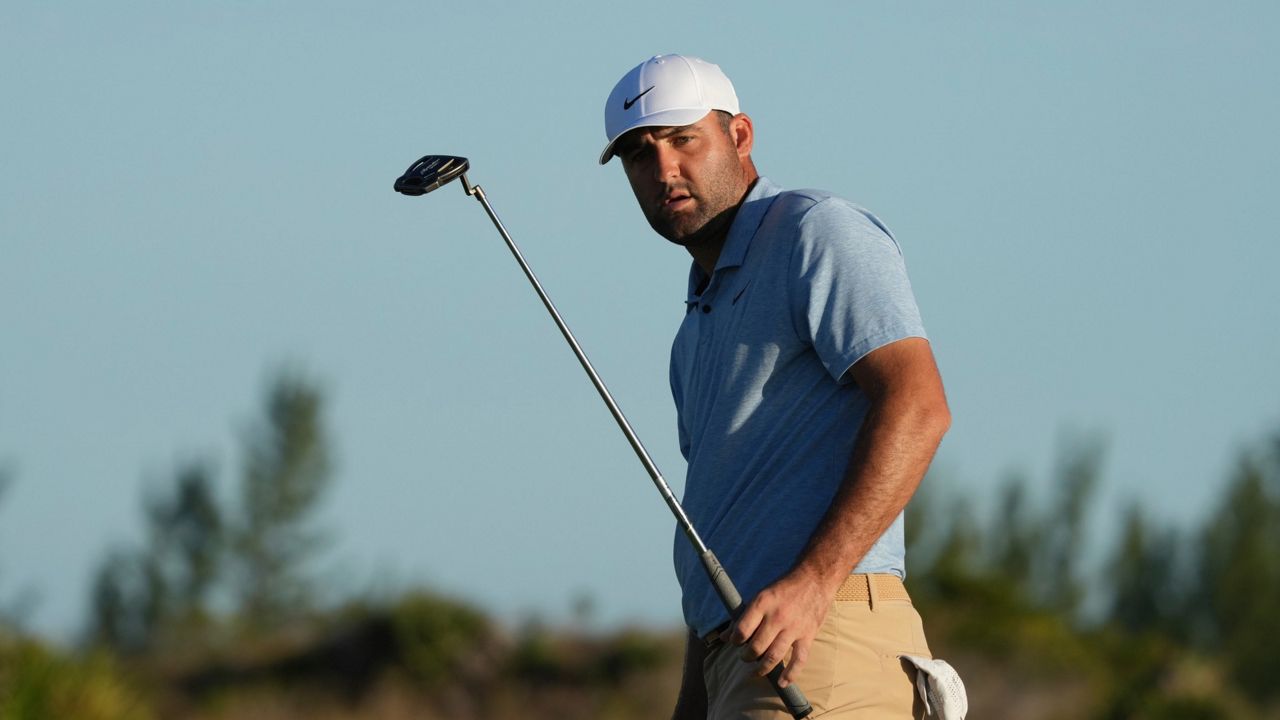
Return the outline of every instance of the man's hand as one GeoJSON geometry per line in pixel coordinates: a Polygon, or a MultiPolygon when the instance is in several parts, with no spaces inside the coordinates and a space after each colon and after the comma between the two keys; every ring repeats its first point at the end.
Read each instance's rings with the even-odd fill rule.
{"type": "Polygon", "coordinates": [[[800,566],[760,592],[745,608],[735,624],[725,631],[728,641],[743,647],[742,656],[744,661],[757,661],[756,675],[765,676],[790,653],[790,659],[778,685],[785,688],[796,678],[807,660],[809,650],[831,606],[836,591],[800,566]]]}

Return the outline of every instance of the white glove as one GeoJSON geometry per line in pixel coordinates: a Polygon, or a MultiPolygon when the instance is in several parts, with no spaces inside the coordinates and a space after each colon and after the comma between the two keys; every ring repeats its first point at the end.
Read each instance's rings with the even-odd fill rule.
{"type": "Polygon", "coordinates": [[[962,681],[952,666],[943,660],[901,654],[900,658],[913,664],[917,668],[916,687],[928,714],[937,715],[940,720],[963,720],[968,711],[967,695],[962,681]]]}

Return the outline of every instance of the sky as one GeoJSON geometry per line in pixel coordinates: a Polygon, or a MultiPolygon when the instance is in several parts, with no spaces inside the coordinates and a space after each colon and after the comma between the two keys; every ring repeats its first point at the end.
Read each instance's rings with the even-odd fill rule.
{"type": "Polygon", "coordinates": [[[606,3],[18,2],[0,7],[0,460],[12,483],[0,498],[0,606],[30,597],[25,621],[33,630],[70,641],[84,624],[88,578],[109,549],[141,543],[141,497],[193,458],[213,461],[224,499],[235,498],[244,438],[260,414],[263,392],[282,367],[300,369],[323,387],[337,471],[317,518],[330,535],[317,568],[325,601],[379,589],[424,585],[470,600],[505,620],[565,618],[577,597],[592,597],[600,626],[678,624],[678,590],[670,565],[673,520],[484,214],[457,186],[414,200],[392,192],[392,181],[421,154],[461,154],[670,482],[684,485],[665,370],[671,337],[682,315],[687,255],[649,231],[616,163],[600,168],[604,100],[619,76],[654,53],[702,55],[725,69],[756,129],[755,164],[781,186],[826,188],[873,210],[898,237],[947,388],[954,420],[929,476],[930,490],[985,508],[1009,473],[1024,473],[1037,496],[1049,497],[1055,454],[1066,438],[1093,433],[1107,438],[1104,478],[1091,522],[1103,535],[1132,502],[1164,521],[1190,527],[1214,506],[1237,452],[1280,428],[1280,211],[1275,199],[1280,171],[1280,8],[1267,2],[895,3],[606,3]]]}

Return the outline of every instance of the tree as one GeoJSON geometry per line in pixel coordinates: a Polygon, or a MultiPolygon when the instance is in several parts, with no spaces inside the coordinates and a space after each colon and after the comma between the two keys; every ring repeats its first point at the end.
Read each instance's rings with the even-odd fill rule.
{"type": "MultiPolygon", "coordinates": [[[[14,623],[8,612],[0,611],[0,639],[2,639],[6,633],[14,623]]],[[[11,481],[10,476],[6,468],[0,466],[0,499],[4,495],[11,481]]]]}
{"type": "Polygon", "coordinates": [[[97,568],[91,591],[90,641],[126,654],[152,649],[161,642],[189,645],[208,619],[208,596],[216,577],[222,545],[221,514],[214,499],[212,473],[207,464],[190,462],[175,472],[172,489],[154,491],[144,502],[148,542],[139,549],[119,548],[112,550],[97,568]]]}
{"type": "Polygon", "coordinates": [[[120,654],[133,654],[150,650],[156,641],[166,600],[167,590],[157,566],[149,560],[145,551],[117,548],[110,551],[96,570],[91,588],[89,635],[90,644],[109,648],[120,654]]]}
{"type": "Polygon", "coordinates": [[[285,372],[278,377],[266,397],[264,415],[246,439],[246,455],[234,549],[239,572],[238,584],[241,618],[249,629],[262,630],[289,619],[310,604],[310,587],[305,574],[305,566],[318,548],[322,536],[312,528],[311,518],[330,481],[330,457],[322,419],[323,396],[317,387],[297,374],[285,372]]]}
{"type": "Polygon", "coordinates": [[[305,566],[319,545],[320,536],[311,527],[311,516],[329,483],[330,461],[321,418],[322,396],[317,388],[295,374],[282,373],[267,391],[263,417],[246,437],[244,470],[237,512],[230,515],[219,507],[211,462],[190,462],[177,468],[170,484],[148,493],[143,502],[147,542],[141,549],[115,548],[103,559],[96,572],[91,591],[89,631],[91,642],[127,653],[174,646],[189,648],[205,634],[213,617],[214,594],[225,580],[246,628],[262,630],[289,619],[310,603],[305,566]],[[236,573],[231,576],[224,572],[229,560],[236,573]]]}
{"type": "Polygon", "coordinates": [[[176,473],[174,487],[170,493],[154,495],[145,503],[150,533],[151,555],[171,596],[165,614],[174,621],[182,624],[201,623],[207,614],[208,596],[219,573],[222,545],[223,519],[213,491],[213,474],[207,464],[192,463],[183,467],[176,473]]]}
{"type": "Polygon", "coordinates": [[[1029,518],[1031,511],[1026,500],[1026,477],[1014,474],[1006,480],[989,534],[991,564],[996,573],[1024,593],[1029,591],[1037,549],[1041,544],[1041,535],[1034,518],[1029,518]]]}
{"type": "Polygon", "coordinates": [[[1055,474],[1057,498],[1044,520],[1039,548],[1043,555],[1034,562],[1041,571],[1037,584],[1041,604],[1071,617],[1077,612],[1084,595],[1080,579],[1080,561],[1084,548],[1086,510],[1099,481],[1104,453],[1103,440],[1096,438],[1077,438],[1067,441],[1060,453],[1055,474]]]}
{"type": "Polygon", "coordinates": [[[1136,503],[1129,510],[1109,566],[1110,576],[1115,581],[1115,590],[1111,601],[1110,621],[1131,633],[1157,632],[1180,638],[1186,638],[1186,623],[1179,621],[1184,607],[1184,591],[1177,573],[1180,543],[1176,531],[1153,528],[1136,503]]]}
{"type": "Polygon", "coordinates": [[[1280,666],[1280,588],[1280,434],[1260,451],[1243,451],[1226,498],[1203,532],[1198,574],[1202,591],[1198,603],[1208,646],[1222,653],[1238,683],[1257,698],[1273,698],[1280,694],[1274,679],[1274,669],[1280,666]]]}

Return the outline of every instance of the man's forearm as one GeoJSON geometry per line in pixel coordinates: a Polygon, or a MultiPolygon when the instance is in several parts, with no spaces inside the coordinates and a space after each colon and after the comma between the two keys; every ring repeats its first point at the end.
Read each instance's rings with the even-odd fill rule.
{"type": "Polygon", "coordinates": [[[951,420],[945,403],[900,393],[887,395],[872,404],[860,430],[842,483],[831,505],[812,536],[794,571],[810,575],[811,579],[833,595],[840,584],[903,510],[920,483],[951,420]]]}
{"type": "Polygon", "coordinates": [[[908,338],[872,351],[849,370],[871,404],[858,432],[846,472],[832,502],[791,570],[752,598],[733,626],[730,640],[744,646],[743,659],[757,662],[757,674],[764,675],[791,651],[793,659],[778,682],[783,687],[799,675],[806,662],[809,649],[841,583],[903,510],[923,477],[950,422],[943,387],[926,339],[908,338]]]}

